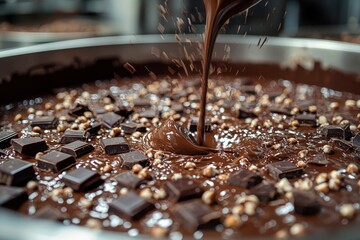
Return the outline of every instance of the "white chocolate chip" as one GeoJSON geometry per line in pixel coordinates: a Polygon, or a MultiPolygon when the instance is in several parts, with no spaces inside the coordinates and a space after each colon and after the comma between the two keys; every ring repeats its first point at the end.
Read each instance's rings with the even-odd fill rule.
{"type": "Polygon", "coordinates": [[[196,164],[192,162],[187,162],[184,167],[186,169],[192,169],[196,168],[196,164]]]}
{"type": "Polygon", "coordinates": [[[329,154],[330,154],[334,151],[333,150],[332,146],[328,145],[324,145],[322,148],[324,153],[329,154]]]}

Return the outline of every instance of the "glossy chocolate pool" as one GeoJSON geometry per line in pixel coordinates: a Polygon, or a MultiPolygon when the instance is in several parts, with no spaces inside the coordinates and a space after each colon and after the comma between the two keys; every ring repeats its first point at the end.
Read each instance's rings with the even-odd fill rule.
{"type": "MultiPolygon", "coordinates": [[[[303,70],[281,70],[274,65],[250,64],[217,64],[220,69],[229,69],[212,78],[208,114],[211,131],[205,135],[208,153],[196,156],[161,152],[155,144],[149,152],[149,142],[142,138],[158,128],[160,123],[170,123],[170,128],[194,129],[190,123],[197,114],[199,97],[196,90],[199,83],[199,75],[179,79],[176,75],[169,78],[158,73],[164,66],[155,64],[156,80],[154,75],[133,77],[120,73],[116,80],[105,80],[65,89],[56,90],[54,94],[37,95],[17,103],[3,105],[2,112],[1,130],[13,129],[22,137],[42,137],[50,148],[46,153],[61,149],[60,138],[64,135],[62,125],[75,128],[73,122],[78,121],[78,127],[83,127],[87,120],[100,122],[105,121],[101,115],[108,111],[128,115],[127,119],[147,126],[146,132],[129,134],[120,133],[127,141],[131,150],[138,150],[149,156],[148,169],[136,174],[145,181],[134,191],[156,207],[133,221],[114,210],[108,211],[108,207],[114,199],[127,194],[116,178],[121,172],[131,172],[123,168],[123,160],[120,154],[110,155],[105,153],[101,139],[115,136],[118,130],[104,127],[97,136],[92,136],[89,141],[96,149],[76,159],[76,165],[56,174],[41,170],[35,165],[37,189],[32,182],[23,187],[31,200],[21,205],[20,212],[33,216],[40,215],[59,220],[65,225],[86,225],[90,227],[122,232],[130,236],[168,236],[172,238],[187,237],[200,237],[277,236],[304,234],[308,236],[331,229],[341,229],[357,225],[359,221],[359,174],[353,172],[355,168],[350,163],[358,164],[358,150],[353,145],[350,150],[338,141],[324,136],[324,120],[341,128],[348,125],[353,138],[358,132],[359,95],[331,90],[327,88],[305,85],[299,82],[319,84],[320,75],[332,83],[337,79],[355,80],[354,76],[331,70],[321,70],[319,66],[314,72],[303,70]],[[165,185],[172,179],[180,178],[180,171],[183,179],[189,178],[198,183],[205,193],[192,195],[197,201],[193,202],[193,206],[209,205],[215,224],[207,229],[196,230],[194,225],[185,224],[179,216],[178,209],[185,202],[177,200],[165,185]],[[298,166],[302,175],[287,175],[293,189],[315,192],[320,208],[305,206],[313,215],[304,214],[296,200],[279,185],[276,174],[268,164],[278,162],[290,162],[298,166]],[[79,167],[84,167],[102,175],[103,183],[83,192],[77,192],[65,186],[63,179],[66,174],[79,167]],[[264,178],[263,182],[278,185],[277,195],[267,194],[271,200],[268,204],[260,194],[260,204],[252,196],[256,183],[233,181],[233,175],[242,169],[247,169],[256,175],[264,178]],[[54,127],[39,129],[30,126],[37,114],[56,116],[60,121],[54,127]],[[82,103],[88,106],[93,116],[88,115],[86,120],[69,115],[69,109],[73,109],[80,99],[82,103]],[[294,109],[311,116],[315,113],[317,122],[313,126],[298,126],[295,120],[302,121],[294,109]],[[323,194],[316,176],[323,172],[329,173],[326,181],[332,189],[323,194]],[[350,217],[349,211],[339,209],[347,203],[351,204],[356,214],[350,217]],[[59,210],[60,214],[49,214],[49,209],[43,206],[50,206],[59,210]],[[331,154],[323,153],[325,144],[333,147],[331,154]],[[166,121],[170,116],[179,125],[166,121]],[[166,197],[161,189],[166,189],[166,197]],[[245,69],[241,75],[239,69],[245,69]],[[335,168],[339,173],[332,172],[335,168]],[[294,204],[298,209],[295,213],[294,204]]],[[[30,157],[17,153],[11,147],[4,150],[2,158],[15,157],[36,164],[35,156],[30,157]]],[[[196,134],[180,130],[191,143],[196,134]]],[[[140,72],[140,65],[133,65],[140,72]]],[[[333,88],[344,87],[341,83],[333,88]]],[[[202,219],[200,226],[207,222],[202,219]]]]}

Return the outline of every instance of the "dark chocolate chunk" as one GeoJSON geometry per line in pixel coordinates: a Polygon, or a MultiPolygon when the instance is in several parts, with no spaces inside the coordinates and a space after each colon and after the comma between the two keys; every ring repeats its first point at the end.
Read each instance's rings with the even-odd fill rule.
{"type": "Polygon", "coordinates": [[[353,147],[358,148],[360,148],[360,133],[356,134],[352,139],[352,141],[353,147]]]}
{"type": "Polygon", "coordinates": [[[142,112],[139,113],[140,118],[143,118],[152,119],[159,116],[159,113],[156,111],[151,109],[147,109],[149,110],[146,110],[142,112]]]}
{"type": "Polygon", "coordinates": [[[332,139],[331,141],[333,142],[335,146],[339,148],[344,150],[345,151],[349,151],[353,150],[353,146],[351,142],[349,141],[344,140],[340,139],[332,139]]]}
{"type": "Polygon", "coordinates": [[[74,157],[74,156],[61,152],[57,151],[53,151],[42,156],[37,159],[37,164],[38,168],[45,170],[49,170],[56,173],[64,170],[75,165],[76,161],[74,157]]]}
{"type": "Polygon", "coordinates": [[[251,111],[244,108],[240,108],[238,112],[238,118],[240,119],[253,118],[257,118],[258,116],[251,111]]]}
{"type": "Polygon", "coordinates": [[[242,169],[230,175],[227,181],[229,185],[245,188],[249,189],[257,185],[262,182],[263,179],[262,178],[260,175],[256,174],[255,173],[245,169],[242,169]]]}
{"type": "Polygon", "coordinates": [[[108,113],[103,114],[99,116],[99,117],[102,121],[105,127],[110,129],[111,128],[115,127],[119,127],[122,122],[123,122],[125,118],[119,115],[112,112],[108,112],[108,113]]]}
{"type": "Polygon", "coordinates": [[[123,106],[119,106],[117,110],[113,111],[117,114],[125,118],[127,118],[135,111],[131,108],[130,108],[123,106]]]}
{"type": "Polygon", "coordinates": [[[140,178],[136,175],[129,171],[125,171],[127,172],[120,173],[119,175],[115,176],[115,180],[118,182],[119,186],[131,189],[135,189],[139,187],[142,184],[146,182],[144,179],[140,178]]]}
{"type": "MultiPolygon", "coordinates": [[[[197,127],[199,122],[199,118],[198,117],[194,117],[189,124],[189,131],[191,132],[195,132],[197,131],[197,127]]],[[[209,121],[207,119],[205,122],[205,132],[210,132],[212,131],[212,127],[209,121]]]]}
{"type": "Polygon", "coordinates": [[[323,166],[327,165],[331,163],[323,153],[319,153],[321,154],[318,154],[313,157],[309,160],[309,163],[312,164],[323,166]]]}
{"type": "Polygon", "coordinates": [[[77,158],[89,153],[94,150],[94,148],[91,144],[81,141],[76,141],[62,147],[60,151],[71,155],[77,158]]]}
{"type": "Polygon", "coordinates": [[[295,119],[298,121],[300,126],[307,126],[316,127],[317,125],[317,119],[315,114],[298,114],[300,115],[296,115],[295,119]]]}
{"type": "Polygon", "coordinates": [[[100,130],[102,126],[102,124],[98,122],[93,122],[95,123],[92,123],[88,129],[85,131],[87,132],[92,136],[93,136],[97,135],[100,130]]]}
{"type": "Polygon", "coordinates": [[[127,218],[125,219],[135,220],[139,219],[154,208],[154,205],[150,203],[133,192],[130,192],[118,198],[113,200],[109,205],[109,212],[111,212],[122,217],[127,218]]]}
{"type": "Polygon", "coordinates": [[[212,210],[211,207],[201,201],[196,199],[197,200],[192,200],[176,205],[173,212],[176,218],[180,225],[185,227],[188,231],[193,232],[199,229],[214,229],[220,222],[221,213],[212,210]]]}
{"type": "Polygon", "coordinates": [[[139,99],[135,99],[133,102],[134,106],[137,107],[141,107],[145,108],[147,107],[151,107],[151,101],[149,99],[141,98],[137,98],[139,99]]]}
{"type": "Polygon", "coordinates": [[[349,140],[351,139],[352,135],[349,125],[343,126],[339,126],[329,125],[323,127],[323,135],[328,138],[335,138],[349,140]]]}
{"type": "Polygon", "coordinates": [[[64,133],[60,141],[60,143],[65,144],[67,144],[78,140],[83,141],[87,141],[90,136],[90,133],[86,131],[80,130],[75,130],[67,129],[64,133]]]}
{"type": "Polygon", "coordinates": [[[35,156],[38,152],[42,152],[48,149],[48,145],[46,144],[45,140],[38,137],[31,137],[29,138],[11,139],[11,143],[15,151],[24,154],[32,156],[35,156]]]}
{"type": "Polygon", "coordinates": [[[45,116],[43,117],[38,117],[32,120],[31,124],[30,124],[32,127],[37,126],[43,129],[52,129],[57,127],[58,121],[57,117],[53,116],[45,116]]]}
{"type": "Polygon", "coordinates": [[[135,164],[139,164],[144,167],[145,167],[149,165],[149,160],[147,156],[141,152],[137,150],[126,153],[120,154],[120,158],[122,159],[122,167],[126,169],[131,169],[135,164]]]}
{"type": "Polygon", "coordinates": [[[78,169],[68,172],[62,179],[62,180],[66,185],[70,187],[76,191],[86,191],[96,187],[100,185],[102,182],[100,175],[96,172],[89,170],[85,168],[78,168],[78,169]]]}
{"type": "Polygon", "coordinates": [[[74,117],[78,117],[83,115],[86,112],[91,110],[88,107],[88,106],[81,104],[77,103],[77,105],[72,109],[68,111],[68,114],[74,117]]]}
{"type": "Polygon", "coordinates": [[[2,186],[0,184],[0,207],[2,207],[12,209],[18,209],[24,202],[28,200],[28,196],[26,192],[22,188],[18,187],[2,186]]]}
{"type": "Polygon", "coordinates": [[[131,134],[137,131],[142,132],[146,132],[146,127],[144,125],[133,122],[126,122],[128,123],[123,123],[121,124],[121,128],[124,132],[126,134],[131,134]]]}
{"type": "Polygon", "coordinates": [[[277,179],[286,178],[294,178],[299,177],[303,174],[303,170],[292,163],[288,161],[283,161],[279,162],[273,163],[266,165],[269,171],[269,174],[273,177],[277,179]]]}
{"type": "Polygon", "coordinates": [[[269,112],[277,114],[285,115],[290,116],[292,115],[290,109],[280,105],[281,106],[275,105],[272,106],[268,108],[269,112]]]}
{"type": "Polygon", "coordinates": [[[277,195],[277,192],[275,186],[272,184],[267,184],[261,183],[251,189],[250,193],[257,196],[260,202],[265,204],[275,199],[277,195]]]}
{"type": "Polygon", "coordinates": [[[203,189],[197,181],[187,178],[183,178],[179,179],[166,182],[163,186],[164,189],[169,197],[169,199],[179,202],[180,201],[189,200],[189,199],[201,197],[204,191],[203,189]]]}
{"type": "Polygon", "coordinates": [[[0,184],[3,184],[11,186],[20,186],[24,185],[30,180],[34,179],[35,177],[35,172],[32,164],[28,162],[22,160],[16,159],[9,159],[4,162],[4,163],[0,165],[0,184]]]}
{"type": "Polygon", "coordinates": [[[12,131],[3,131],[1,132],[0,133],[0,149],[4,149],[10,147],[11,145],[11,139],[18,138],[18,134],[16,132],[12,131]]]}
{"type": "Polygon", "coordinates": [[[243,86],[242,86],[240,90],[245,93],[255,95],[257,92],[256,85],[245,85],[243,86]]]}
{"type": "Polygon", "coordinates": [[[319,212],[321,208],[321,206],[318,201],[317,202],[316,196],[313,192],[309,191],[294,190],[293,195],[293,202],[296,214],[297,213],[303,215],[311,215],[315,214],[319,212]]]}
{"type": "Polygon", "coordinates": [[[311,99],[307,99],[309,100],[302,100],[296,103],[296,105],[300,112],[309,112],[309,107],[312,106],[316,105],[315,101],[311,99]]]}
{"type": "Polygon", "coordinates": [[[45,206],[36,212],[36,214],[32,217],[34,217],[38,219],[42,219],[52,221],[61,221],[65,219],[64,213],[63,215],[58,209],[57,209],[53,207],[49,206],[45,206]]]}
{"type": "Polygon", "coordinates": [[[113,138],[101,139],[101,145],[104,149],[106,154],[110,154],[110,155],[128,152],[130,151],[130,148],[126,140],[122,137],[115,137],[117,138],[113,138]]]}

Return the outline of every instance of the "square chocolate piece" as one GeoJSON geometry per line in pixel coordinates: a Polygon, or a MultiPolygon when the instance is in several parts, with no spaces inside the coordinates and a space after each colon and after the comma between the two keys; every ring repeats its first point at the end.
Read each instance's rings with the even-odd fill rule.
{"type": "Polygon", "coordinates": [[[258,116],[256,114],[249,110],[244,108],[240,108],[238,113],[238,117],[239,119],[254,118],[258,118],[258,116]]]}
{"type": "Polygon", "coordinates": [[[96,187],[100,185],[102,182],[100,175],[96,172],[89,170],[85,168],[78,168],[78,169],[68,172],[62,179],[62,180],[66,185],[70,187],[76,191],[86,191],[96,187]]]}
{"type": "Polygon", "coordinates": [[[34,156],[39,152],[42,152],[48,149],[48,145],[46,144],[45,140],[38,137],[31,137],[29,138],[11,139],[11,143],[15,151],[19,153],[27,155],[34,156]]]}
{"type": "Polygon", "coordinates": [[[0,149],[4,149],[10,147],[11,145],[11,139],[18,138],[18,134],[16,132],[12,131],[1,131],[0,134],[0,149]]]}
{"type": "Polygon", "coordinates": [[[317,125],[317,119],[315,114],[298,114],[300,115],[296,115],[295,119],[298,121],[300,126],[307,126],[316,127],[317,125]]]}
{"type": "Polygon", "coordinates": [[[352,133],[349,126],[350,125],[342,126],[333,125],[323,126],[323,135],[328,138],[334,138],[341,139],[350,140],[352,136],[352,133]]]}
{"type": "Polygon", "coordinates": [[[49,206],[45,206],[36,212],[33,216],[38,219],[42,219],[52,221],[61,221],[65,219],[65,218],[64,214],[63,214],[57,209],[53,207],[49,206]]]}
{"type": "Polygon", "coordinates": [[[22,160],[16,159],[7,159],[4,163],[0,165],[0,184],[3,184],[11,186],[20,186],[24,185],[30,180],[34,179],[35,177],[35,172],[32,164],[28,162],[22,160]]]}
{"type": "Polygon", "coordinates": [[[95,122],[91,124],[91,126],[85,131],[87,132],[92,136],[98,135],[98,133],[102,127],[102,124],[98,122],[95,122]]]}
{"type": "Polygon", "coordinates": [[[111,212],[122,217],[127,218],[125,219],[135,220],[139,219],[154,208],[154,204],[150,203],[133,192],[130,192],[118,198],[113,200],[109,205],[109,212],[111,212]]]}
{"type": "Polygon", "coordinates": [[[37,159],[37,167],[43,170],[49,170],[56,173],[64,170],[75,165],[76,161],[74,157],[71,155],[57,151],[53,151],[44,155],[37,159]]]}
{"type": "Polygon", "coordinates": [[[18,187],[2,186],[0,184],[0,207],[2,207],[16,210],[17,209],[26,201],[28,200],[28,196],[26,192],[22,188],[18,187]]]}
{"type": "Polygon", "coordinates": [[[259,201],[264,204],[265,204],[275,199],[277,195],[277,191],[274,185],[272,184],[266,184],[262,183],[257,185],[251,189],[250,194],[252,194],[258,197],[259,201]]]}
{"type": "Polygon", "coordinates": [[[105,127],[109,129],[113,128],[114,127],[119,127],[122,122],[123,122],[125,118],[119,115],[112,112],[108,112],[108,113],[103,114],[100,116],[99,117],[102,121],[105,127]]]}
{"type": "Polygon", "coordinates": [[[295,210],[296,213],[303,215],[313,215],[319,212],[321,208],[321,206],[316,197],[315,193],[311,192],[312,191],[295,190],[293,193],[293,203],[295,210]]]}
{"type": "Polygon", "coordinates": [[[123,153],[131,151],[130,150],[130,148],[126,140],[122,137],[115,137],[117,138],[113,138],[101,139],[101,145],[104,149],[106,154],[110,154],[110,155],[123,153]]]}
{"type": "Polygon", "coordinates": [[[76,141],[62,147],[60,151],[71,155],[75,157],[76,158],[80,157],[93,151],[94,149],[94,148],[91,144],[81,141],[76,141]]]}
{"type": "Polygon", "coordinates": [[[270,176],[271,176],[276,179],[289,178],[294,178],[299,177],[304,173],[302,169],[298,167],[294,164],[288,161],[282,161],[273,163],[267,165],[267,167],[269,171],[270,176]]]}
{"type": "Polygon", "coordinates": [[[115,176],[115,180],[117,181],[119,186],[131,189],[135,189],[139,187],[140,185],[145,183],[146,182],[144,179],[140,178],[136,175],[129,171],[125,171],[127,172],[120,173],[119,175],[115,176]]]}
{"type": "Polygon", "coordinates": [[[77,103],[77,105],[72,109],[68,111],[68,113],[70,116],[77,117],[82,116],[85,112],[90,111],[90,110],[87,105],[82,105],[84,104],[77,103]]]}
{"type": "Polygon", "coordinates": [[[126,153],[120,154],[120,158],[122,159],[122,167],[129,170],[136,164],[139,164],[144,167],[148,166],[150,162],[147,156],[143,153],[140,151],[137,150],[126,153]]]}
{"type": "Polygon", "coordinates": [[[90,136],[90,133],[86,131],[80,130],[75,130],[67,129],[64,133],[60,141],[60,143],[65,144],[67,144],[78,140],[83,141],[87,141],[90,136]]]}
{"type": "Polygon", "coordinates": [[[249,189],[253,187],[262,182],[262,180],[263,180],[261,176],[250,171],[245,169],[242,169],[230,175],[227,181],[230,185],[244,188],[249,189]]]}
{"type": "Polygon", "coordinates": [[[128,123],[123,123],[121,124],[121,128],[125,134],[131,134],[137,131],[142,132],[146,132],[146,127],[144,125],[133,122],[126,122],[128,123]]]}
{"type": "Polygon", "coordinates": [[[184,203],[175,205],[174,214],[178,222],[183,226],[190,232],[193,232],[199,229],[204,229],[209,228],[214,229],[214,227],[220,223],[221,213],[212,210],[211,207],[204,203],[200,200],[191,200],[184,203]]]}
{"type": "Polygon", "coordinates": [[[188,200],[193,198],[197,198],[201,197],[204,191],[203,189],[198,182],[188,178],[182,178],[180,179],[166,182],[163,186],[164,189],[169,197],[170,200],[173,200],[178,202],[181,201],[188,200]]]}
{"type": "Polygon", "coordinates": [[[46,116],[42,117],[38,117],[32,120],[31,124],[30,124],[32,127],[37,126],[43,129],[53,129],[57,126],[58,122],[58,121],[57,117],[53,116],[46,116]]]}

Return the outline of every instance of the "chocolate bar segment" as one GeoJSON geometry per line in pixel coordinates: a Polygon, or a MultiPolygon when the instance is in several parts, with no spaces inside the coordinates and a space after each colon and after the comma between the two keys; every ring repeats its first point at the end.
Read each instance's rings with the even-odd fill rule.
{"type": "Polygon", "coordinates": [[[27,138],[13,139],[11,140],[11,144],[16,152],[27,155],[34,156],[39,152],[42,152],[48,149],[48,145],[46,144],[45,140],[38,137],[29,137],[31,138],[27,138]]]}
{"type": "Polygon", "coordinates": [[[84,104],[77,103],[75,107],[72,109],[68,111],[68,113],[70,116],[77,117],[82,116],[85,112],[90,111],[90,110],[87,105],[82,105],[84,104]]]}
{"type": "Polygon", "coordinates": [[[213,228],[220,223],[221,213],[212,210],[209,206],[205,204],[200,200],[191,200],[184,203],[177,204],[173,212],[176,218],[180,225],[185,227],[189,232],[193,232],[199,229],[213,228]]]}
{"type": "Polygon", "coordinates": [[[100,185],[102,182],[100,175],[96,172],[89,170],[85,168],[78,168],[78,169],[68,172],[62,179],[62,180],[66,185],[70,187],[76,191],[86,191],[96,187],[100,185]]]}
{"type": "Polygon", "coordinates": [[[94,148],[91,144],[81,141],[76,141],[62,147],[61,150],[61,152],[69,154],[75,157],[76,158],[80,157],[93,151],[94,149],[94,148]]]}
{"type": "Polygon", "coordinates": [[[85,131],[87,132],[91,135],[89,136],[93,136],[98,135],[98,133],[100,130],[102,126],[102,124],[98,122],[95,122],[91,124],[91,126],[85,131]]]}
{"type": "Polygon", "coordinates": [[[3,184],[11,186],[20,186],[24,185],[30,180],[34,179],[35,177],[35,172],[32,164],[28,162],[22,160],[16,159],[7,159],[4,163],[0,165],[0,184],[3,184]]]}
{"type": "Polygon", "coordinates": [[[58,121],[57,117],[53,116],[46,116],[42,117],[38,117],[32,120],[31,124],[30,124],[32,127],[37,126],[43,129],[53,129],[57,126],[58,122],[58,121]]]}
{"type": "Polygon", "coordinates": [[[300,126],[307,126],[316,127],[317,125],[317,119],[315,114],[298,114],[300,115],[296,115],[295,119],[298,121],[300,126]]]}
{"type": "Polygon", "coordinates": [[[114,154],[118,154],[128,152],[130,151],[130,148],[126,140],[122,137],[116,137],[118,138],[113,138],[101,139],[101,145],[104,149],[106,154],[112,155],[114,154]]]}
{"type": "Polygon", "coordinates": [[[144,167],[148,166],[150,162],[147,156],[141,152],[137,150],[126,153],[120,154],[120,158],[122,159],[122,167],[129,170],[136,164],[139,164],[144,167]]]}
{"type": "Polygon", "coordinates": [[[334,138],[341,139],[350,140],[352,136],[351,129],[350,131],[349,125],[343,126],[338,126],[330,125],[328,126],[324,126],[323,129],[323,135],[328,138],[334,138]]]}
{"type": "Polygon", "coordinates": [[[351,142],[349,141],[344,140],[340,139],[332,139],[331,142],[334,143],[335,146],[345,151],[349,151],[353,150],[353,146],[351,142]]]}
{"type": "Polygon", "coordinates": [[[57,209],[53,207],[49,206],[45,206],[36,212],[36,213],[33,217],[38,219],[42,219],[52,221],[61,221],[65,219],[65,218],[64,214],[63,214],[57,209]]]}
{"type": "Polygon", "coordinates": [[[90,136],[90,133],[86,131],[80,130],[75,130],[67,129],[64,133],[60,141],[60,143],[65,144],[67,144],[78,140],[83,141],[87,141],[90,136]]]}
{"type": "Polygon", "coordinates": [[[277,192],[275,186],[272,184],[268,184],[262,183],[257,185],[251,189],[250,194],[257,196],[261,203],[265,204],[275,199],[277,195],[277,192]]]}
{"type": "Polygon", "coordinates": [[[3,186],[0,185],[0,207],[8,208],[11,209],[15,210],[19,208],[24,202],[28,200],[28,196],[26,192],[21,188],[19,187],[3,186]]]}
{"type": "Polygon", "coordinates": [[[228,181],[227,181],[229,185],[240,187],[244,188],[249,189],[253,187],[262,182],[262,180],[263,180],[261,176],[250,171],[245,169],[242,169],[237,172],[236,172],[229,176],[228,181]]]}
{"type": "Polygon", "coordinates": [[[320,211],[321,207],[320,203],[317,201],[316,196],[313,192],[309,191],[295,190],[293,193],[293,202],[296,214],[297,213],[303,215],[312,215],[317,213],[320,211]]]}
{"type": "Polygon", "coordinates": [[[239,109],[238,114],[238,118],[240,119],[253,118],[257,118],[258,116],[249,110],[242,107],[242,108],[239,109]]]}
{"type": "Polygon", "coordinates": [[[100,120],[102,120],[103,124],[105,127],[110,129],[114,127],[119,127],[122,122],[123,122],[125,118],[119,115],[112,112],[108,112],[110,113],[101,114],[103,115],[99,116],[100,120]]]}
{"type": "Polygon", "coordinates": [[[0,149],[4,149],[10,147],[11,145],[11,140],[15,138],[18,138],[18,134],[16,132],[12,131],[1,131],[0,134],[0,149]]]}
{"type": "Polygon", "coordinates": [[[319,153],[321,154],[318,154],[313,157],[309,160],[309,163],[321,166],[323,166],[327,165],[331,163],[327,158],[324,153],[319,153]]]}
{"type": "Polygon", "coordinates": [[[129,171],[125,171],[127,172],[120,173],[119,175],[115,176],[115,180],[117,181],[119,186],[131,189],[135,189],[139,187],[142,184],[146,182],[144,179],[140,178],[136,175],[129,171]]]}
{"type": "Polygon", "coordinates": [[[37,167],[43,170],[49,170],[56,173],[64,170],[75,165],[76,161],[74,157],[74,156],[61,152],[57,151],[53,151],[42,156],[37,159],[37,167]]]}
{"type": "Polygon", "coordinates": [[[269,171],[270,176],[271,176],[276,179],[287,178],[294,178],[299,177],[304,173],[302,169],[298,167],[294,164],[288,161],[282,161],[273,163],[267,165],[267,167],[269,171]]]}
{"type": "Polygon", "coordinates": [[[193,180],[189,178],[183,178],[179,179],[166,182],[163,186],[164,189],[169,197],[170,200],[173,200],[178,202],[180,201],[189,200],[189,199],[201,197],[204,191],[203,189],[198,182],[193,180]]]}
{"type": "Polygon", "coordinates": [[[352,141],[353,147],[358,148],[360,148],[360,133],[356,134],[352,139],[352,141]]]}
{"type": "Polygon", "coordinates": [[[118,198],[113,200],[109,205],[109,212],[111,212],[122,217],[127,218],[125,219],[135,220],[139,219],[154,208],[154,205],[150,203],[133,192],[130,192],[118,198]]]}
{"type": "Polygon", "coordinates": [[[126,122],[128,123],[123,123],[121,124],[121,128],[125,134],[131,134],[137,131],[142,132],[146,132],[146,127],[144,125],[132,122],[126,122]]]}

